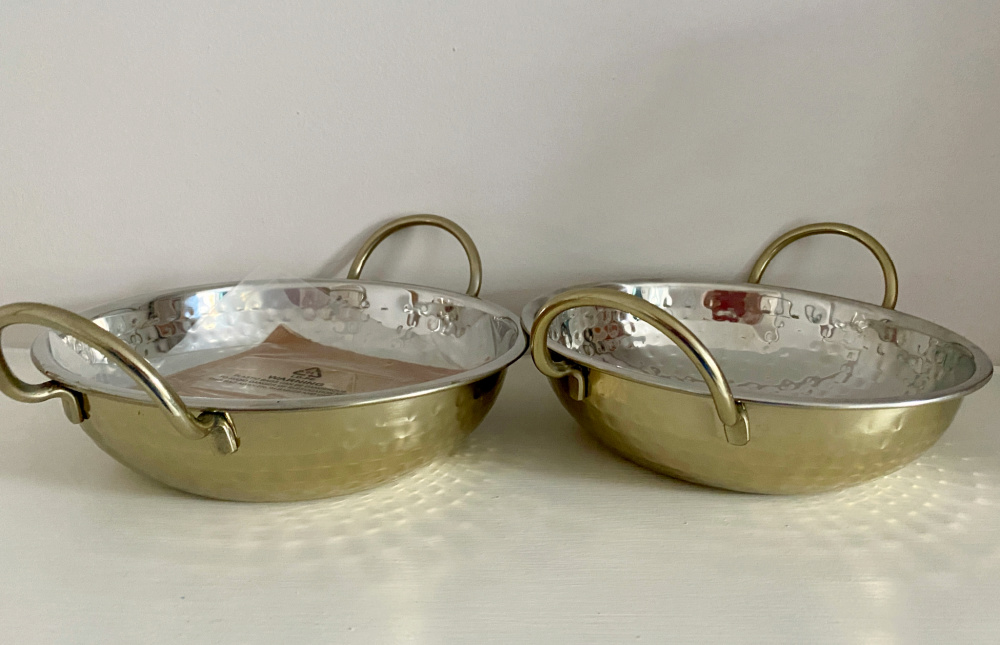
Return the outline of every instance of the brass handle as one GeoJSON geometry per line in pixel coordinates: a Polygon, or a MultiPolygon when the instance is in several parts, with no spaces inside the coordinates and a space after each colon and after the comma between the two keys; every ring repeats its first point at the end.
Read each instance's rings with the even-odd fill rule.
{"type": "MultiPolygon", "coordinates": [[[[13,324],[29,324],[40,325],[71,336],[99,351],[127,372],[159,405],[176,431],[189,439],[200,439],[210,435],[214,438],[216,449],[222,454],[230,454],[238,449],[239,439],[232,421],[224,411],[207,411],[195,418],[176,393],[147,361],[136,353],[128,344],[84,317],[56,307],[35,303],[16,303],[0,307],[0,331],[13,324]]],[[[0,391],[15,400],[31,403],[60,397],[67,415],[72,422],[80,423],[88,417],[88,403],[85,395],[53,380],[38,384],[26,383],[13,374],[0,349],[0,391]]]]}
{"type": "Polygon", "coordinates": [[[569,309],[587,306],[606,307],[626,312],[650,324],[676,344],[695,365],[708,386],[719,417],[725,428],[727,441],[735,446],[749,443],[749,424],[746,410],[742,403],[735,400],[722,370],[708,349],[687,327],[674,317],[658,307],[638,297],[611,289],[595,288],[581,288],[564,292],[553,297],[538,311],[531,330],[531,356],[539,371],[551,378],[569,377],[572,383],[569,395],[576,400],[584,400],[588,394],[587,375],[581,367],[567,363],[554,361],[547,345],[548,330],[555,317],[569,309]]]}
{"type": "Polygon", "coordinates": [[[359,279],[363,268],[372,251],[384,240],[389,236],[399,230],[413,226],[424,225],[432,226],[445,230],[455,237],[462,245],[468,257],[470,268],[470,276],[469,283],[466,293],[474,297],[478,296],[481,287],[482,277],[482,266],[481,259],[475,244],[466,231],[453,221],[440,216],[429,214],[422,214],[403,217],[391,221],[378,229],[364,242],[354,259],[347,275],[348,279],[359,279]]]}
{"type": "Polygon", "coordinates": [[[806,225],[787,232],[772,242],[759,257],[751,270],[747,282],[755,284],[759,283],[764,271],[773,258],[783,249],[793,242],[806,237],[819,234],[839,234],[855,240],[866,246],[876,257],[882,269],[885,282],[885,292],[881,307],[893,310],[897,302],[898,288],[898,279],[895,267],[886,249],[872,236],[859,228],[843,223],[830,222],[806,225]]]}

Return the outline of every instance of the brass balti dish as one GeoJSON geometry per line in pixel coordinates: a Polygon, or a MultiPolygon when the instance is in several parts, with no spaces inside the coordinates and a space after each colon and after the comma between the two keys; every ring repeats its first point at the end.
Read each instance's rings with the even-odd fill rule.
{"type": "Polygon", "coordinates": [[[482,272],[478,252],[466,232],[453,222],[435,215],[405,217],[383,226],[362,246],[345,280],[268,282],[234,299],[235,285],[192,288],[99,308],[82,316],[44,304],[22,303],[0,307],[0,329],[19,323],[42,325],[55,331],[43,333],[31,347],[34,364],[52,380],[35,386],[18,379],[0,355],[0,391],[17,400],[31,403],[59,397],[70,420],[80,425],[101,448],[126,466],[175,488],[211,498],[251,501],[285,501],[326,497],[362,489],[390,480],[450,451],[483,420],[499,393],[506,367],[522,354],[527,344],[514,313],[477,298],[482,272]],[[168,382],[170,373],[255,345],[277,322],[324,344],[362,354],[452,369],[455,375],[394,389],[334,396],[257,399],[180,397],[168,382]],[[419,224],[440,227],[457,237],[469,255],[471,274],[467,295],[428,287],[357,280],[366,259],[378,243],[395,230],[419,224]]]}
{"type": "Polygon", "coordinates": [[[549,378],[560,401],[582,426],[619,454],[653,470],[690,481],[731,490],[761,493],[807,493],[839,488],[881,476],[905,465],[933,445],[951,423],[963,397],[986,384],[993,371],[985,352],[952,331],[895,310],[897,277],[887,251],[867,233],[849,225],[830,223],[800,227],[776,239],[759,258],[746,284],[694,284],[655,280],[609,282],[561,291],[532,301],[522,312],[522,325],[531,331],[531,354],[538,369],[549,378]],[[887,287],[882,307],[801,290],[758,285],[767,263],[788,243],[816,233],[837,233],[863,242],[881,262],[887,287]]]}

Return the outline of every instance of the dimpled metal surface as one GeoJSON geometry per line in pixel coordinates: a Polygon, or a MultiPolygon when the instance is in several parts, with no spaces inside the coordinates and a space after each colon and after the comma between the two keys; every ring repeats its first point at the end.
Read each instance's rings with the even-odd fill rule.
{"type": "MultiPolygon", "coordinates": [[[[872,305],[806,292],[753,285],[686,284],[639,281],[593,285],[638,296],[678,318],[707,346],[725,374],[735,399],[745,407],[750,437],[747,445],[728,444],[717,410],[692,362],[646,322],[617,310],[593,306],[572,308],[554,318],[545,339],[556,360],[583,368],[587,385],[582,398],[568,378],[550,379],[561,402],[583,427],[623,457],[659,472],[706,485],[754,493],[811,493],[848,486],[889,473],[914,460],[936,442],[953,420],[963,396],[986,384],[993,371],[987,355],[969,341],[927,321],[872,305]]],[[[526,329],[551,295],[530,302],[521,316],[526,329]]]]}
{"type": "Polygon", "coordinates": [[[176,433],[157,407],[101,394],[89,394],[90,418],[83,423],[84,430],[106,452],[129,468],[180,490],[212,498],[240,501],[288,501],[321,498],[367,489],[396,478],[452,451],[483,419],[495,401],[503,381],[504,370],[473,382],[398,400],[342,408],[263,411],[255,410],[229,412],[242,440],[238,452],[220,458],[206,444],[206,440],[192,441],[176,433]]]}
{"type": "MultiPolygon", "coordinates": [[[[636,281],[591,285],[634,295],[656,305],[679,320],[705,344],[722,367],[736,399],[786,405],[856,408],[877,408],[928,402],[967,394],[988,382],[993,364],[982,350],[953,332],[913,316],[856,301],[802,291],[756,285],[695,284],[636,281]]],[[[691,361],[671,342],[645,322],[623,312],[597,307],[579,307],[560,314],[549,328],[548,346],[573,362],[649,384],[699,394],[709,391],[691,361]]],[[[529,303],[522,315],[522,324],[529,329],[536,313],[550,296],[529,303]]]]}
{"type": "Polygon", "coordinates": [[[184,404],[196,415],[205,410],[226,412],[236,430],[240,445],[234,454],[218,455],[208,439],[193,440],[178,433],[160,407],[154,406],[146,393],[135,387],[131,377],[102,353],[68,336],[50,332],[39,337],[32,349],[32,358],[41,371],[80,392],[85,402],[84,430],[100,447],[126,466],[175,488],[207,497],[244,501],[283,501],[312,499],[353,492],[394,479],[449,452],[483,420],[499,393],[506,367],[522,354],[527,343],[512,313],[478,298],[425,287],[374,282],[283,280],[199,288],[104,307],[88,315],[97,324],[123,340],[165,375],[255,347],[280,325],[319,343],[368,355],[457,370],[454,375],[391,389],[334,396],[287,395],[277,399],[183,397],[184,404]]]}
{"type": "MultiPolygon", "coordinates": [[[[333,396],[283,396],[279,399],[254,400],[219,397],[184,397],[184,403],[193,408],[257,410],[342,407],[409,396],[460,383],[474,381],[509,365],[523,353],[526,343],[513,314],[497,305],[469,296],[428,287],[377,282],[277,280],[244,282],[238,285],[201,287],[113,304],[83,314],[127,343],[163,376],[241,352],[262,343],[280,324],[314,342],[372,356],[461,371],[458,375],[386,390],[333,396]]],[[[127,374],[96,349],[54,332],[41,335],[32,346],[32,357],[42,372],[81,391],[97,391],[142,402],[148,400],[127,374]]]]}
{"type": "Polygon", "coordinates": [[[960,405],[960,398],[917,406],[874,409],[801,408],[759,403],[746,403],[752,438],[745,446],[729,445],[710,397],[671,391],[593,370],[588,374],[590,392],[584,401],[574,401],[569,394],[566,380],[551,380],[562,404],[586,430],[624,457],[660,473],[711,486],[745,492],[779,494],[820,492],[849,486],[887,474],[914,460],[936,442],[951,422],[960,405]]]}

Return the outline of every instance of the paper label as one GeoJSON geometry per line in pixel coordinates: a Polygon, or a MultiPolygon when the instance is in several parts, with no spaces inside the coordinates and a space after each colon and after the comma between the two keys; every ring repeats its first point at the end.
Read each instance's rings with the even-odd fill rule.
{"type": "Polygon", "coordinates": [[[455,374],[461,371],[368,356],[316,343],[294,333],[281,325],[261,344],[245,352],[176,373],[166,378],[181,396],[232,397],[255,399],[322,397],[381,390],[415,384],[455,374]]]}

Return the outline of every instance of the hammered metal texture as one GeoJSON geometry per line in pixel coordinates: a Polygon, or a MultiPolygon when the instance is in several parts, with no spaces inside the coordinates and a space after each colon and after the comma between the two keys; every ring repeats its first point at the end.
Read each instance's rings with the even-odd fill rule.
{"type": "Polygon", "coordinates": [[[131,469],[175,488],[206,497],[239,501],[289,501],[322,498],[366,489],[396,478],[452,451],[483,419],[495,401],[504,379],[504,370],[474,382],[400,400],[331,409],[259,411],[234,411],[230,413],[241,438],[241,449],[229,456],[215,455],[205,440],[193,441],[182,437],[170,426],[160,408],[98,393],[88,395],[90,418],[82,424],[86,432],[104,451],[131,469]]]}
{"type": "MultiPolygon", "coordinates": [[[[968,393],[986,383],[993,366],[983,351],[956,334],[922,319],[868,304],[808,292],[755,285],[693,284],[638,281],[594,285],[634,295],[662,308],[689,328],[707,346],[722,368],[735,397],[739,400],[828,407],[875,407],[905,405],[968,393]]],[[[579,307],[558,315],[549,329],[549,347],[576,363],[654,385],[700,394],[709,391],[693,364],[675,345],[645,322],[619,311],[598,307],[579,307]]],[[[526,307],[521,322],[528,328],[547,297],[538,299],[526,307]]]]}
{"type": "MultiPolygon", "coordinates": [[[[688,356],[647,322],[613,308],[591,306],[573,307],[553,317],[545,338],[548,349],[586,382],[584,388],[566,378],[551,379],[560,400],[582,426],[622,456],[659,472],[719,488],[758,493],[808,493],[845,487],[886,474],[912,461],[936,442],[954,418],[962,397],[987,383],[993,367],[983,351],[957,334],[918,318],[864,303],[797,290],[749,285],[671,283],[646,280],[597,284],[577,289],[582,303],[586,294],[609,290],[644,299],[675,317],[702,342],[718,364],[736,402],[745,408],[749,442],[730,443],[704,380],[688,356]]],[[[537,299],[524,308],[522,323],[528,329],[544,304],[553,301],[552,295],[537,299]]]]}
{"type": "Polygon", "coordinates": [[[482,420],[498,394],[506,367],[522,354],[527,344],[514,316],[502,308],[470,296],[418,286],[369,282],[280,280],[194,289],[108,306],[89,314],[94,322],[122,340],[165,375],[246,350],[264,340],[279,324],[318,343],[364,354],[456,370],[453,375],[392,389],[332,396],[283,395],[280,399],[184,397],[183,402],[196,417],[203,411],[228,413],[240,441],[234,454],[218,455],[210,439],[193,440],[179,434],[162,407],[153,406],[148,395],[135,387],[132,377],[98,350],[67,336],[51,332],[38,337],[31,354],[44,373],[84,395],[87,409],[83,427],[96,443],[124,465],[173,487],[207,497],[245,501],[284,501],[320,498],[368,488],[397,477],[452,451],[482,420]]]}
{"type": "MultiPolygon", "coordinates": [[[[325,281],[279,280],[193,289],[106,306],[84,315],[126,342],[164,376],[250,349],[263,341],[280,325],[314,342],[367,355],[462,371],[454,377],[379,392],[320,397],[287,396],[261,400],[185,397],[184,402],[193,408],[234,409],[285,409],[338,407],[423,393],[429,389],[474,381],[509,365],[524,351],[525,340],[514,315],[502,308],[474,297],[419,286],[355,281],[325,281]]],[[[32,349],[33,358],[44,373],[82,391],[95,391],[143,402],[147,397],[135,388],[132,379],[98,350],[52,331],[39,337],[32,349]]]]}
{"type": "Polygon", "coordinates": [[[587,431],[624,457],[652,470],[701,484],[743,492],[781,494],[817,492],[845,487],[887,474],[914,460],[936,442],[951,422],[960,405],[961,398],[915,406],[874,409],[805,408],[746,402],[752,440],[745,446],[729,445],[710,397],[672,391],[593,370],[588,375],[590,392],[583,402],[571,398],[566,379],[552,380],[553,387],[563,405],[587,431]]]}

